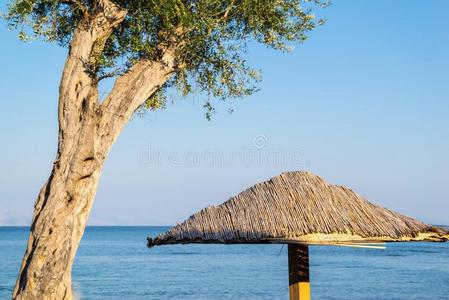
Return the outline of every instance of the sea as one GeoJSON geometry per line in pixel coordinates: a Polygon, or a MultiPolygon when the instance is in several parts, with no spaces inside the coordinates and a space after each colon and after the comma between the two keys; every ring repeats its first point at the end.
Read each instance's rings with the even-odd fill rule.
{"type": "MultiPolygon", "coordinates": [[[[73,268],[73,286],[75,299],[196,299],[288,299],[287,247],[282,245],[175,245],[146,248],[146,237],[166,231],[169,227],[149,227],[88,227],[82,240],[73,268]]],[[[310,246],[311,290],[312,299],[394,299],[398,300],[449,299],[449,243],[390,243],[385,250],[380,250],[325,246],[310,246]]],[[[25,249],[29,227],[0,227],[0,299],[10,299],[21,259],[25,249]]]]}

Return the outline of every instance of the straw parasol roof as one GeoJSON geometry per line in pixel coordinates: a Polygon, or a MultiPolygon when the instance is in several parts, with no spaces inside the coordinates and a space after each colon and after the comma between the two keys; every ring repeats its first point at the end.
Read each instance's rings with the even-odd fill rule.
{"type": "Polygon", "coordinates": [[[448,241],[448,231],[432,226],[369,202],[350,189],[341,186],[329,184],[321,178],[308,172],[295,171],[283,173],[266,181],[255,185],[233,197],[221,205],[208,207],[196,213],[185,221],[153,239],[148,238],[148,247],[165,244],[202,243],[283,243],[313,244],[364,243],[399,241],[448,241]]]}

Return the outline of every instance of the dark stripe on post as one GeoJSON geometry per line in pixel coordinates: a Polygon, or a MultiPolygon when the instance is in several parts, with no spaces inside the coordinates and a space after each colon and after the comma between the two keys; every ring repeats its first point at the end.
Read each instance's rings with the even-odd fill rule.
{"type": "Polygon", "coordinates": [[[289,280],[290,300],[301,300],[310,299],[310,290],[309,263],[309,253],[307,245],[288,244],[288,254],[289,276],[289,280]]]}

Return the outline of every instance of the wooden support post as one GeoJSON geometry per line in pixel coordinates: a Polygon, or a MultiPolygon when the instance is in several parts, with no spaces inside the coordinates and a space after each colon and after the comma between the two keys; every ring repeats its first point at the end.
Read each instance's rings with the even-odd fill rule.
{"type": "Polygon", "coordinates": [[[288,254],[289,276],[289,288],[290,300],[310,300],[310,290],[309,267],[309,255],[308,246],[306,245],[288,244],[288,254]]]}

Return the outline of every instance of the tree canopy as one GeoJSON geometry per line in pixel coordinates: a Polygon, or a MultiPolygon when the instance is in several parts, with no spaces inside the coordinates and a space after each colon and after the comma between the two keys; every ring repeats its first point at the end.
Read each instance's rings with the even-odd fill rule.
{"type": "MultiPolygon", "coordinates": [[[[91,66],[92,73],[98,80],[123,74],[137,62],[143,59],[155,60],[163,54],[165,48],[175,48],[177,63],[176,72],[166,84],[146,102],[148,108],[158,108],[164,100],[164,90],[175,85],[184,96],[193,91],[205,92],[212,97],[222,99],[239,97],[251,94],[256,90],[260,72],[248,65],[245,55],[248,42],[256,41],[276,50],[289,51],[295,43],[301,43],[307,38],[307,34],[323,21],[314,17],[312,10],[317,7],[325,7],[328,3],[324,0],[304,1],[298,0],[114,0],[115,3],[126,10],[126,17],[107,39],[91,66]]],[[[102,9],[100,1],[94,0],[16,0],[9,3],[8,11],[4,16],[11,28],[19,31],[19,37],[23,40],[38,38],[64,46],[69,46],[74,31],[102,9]]],[[[210,110],[212,108],[208,102],[205,107],[210,110]]]]}

